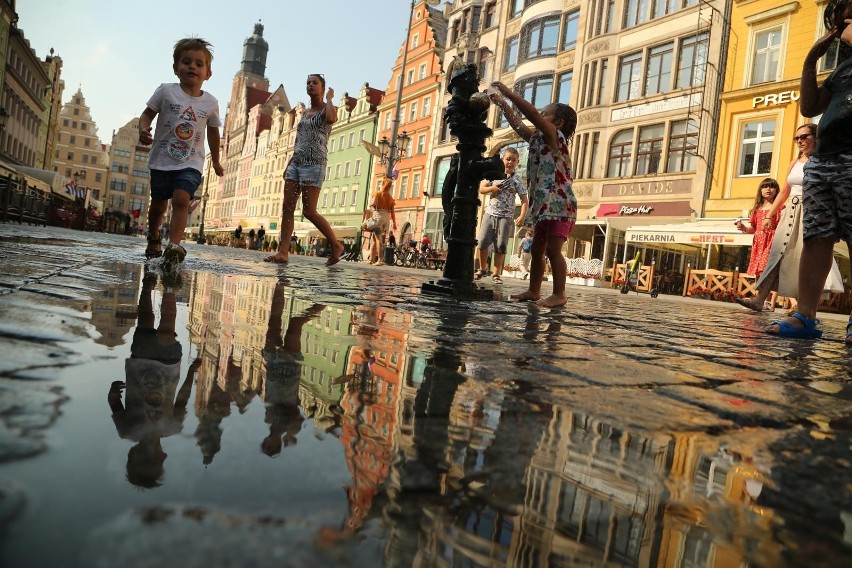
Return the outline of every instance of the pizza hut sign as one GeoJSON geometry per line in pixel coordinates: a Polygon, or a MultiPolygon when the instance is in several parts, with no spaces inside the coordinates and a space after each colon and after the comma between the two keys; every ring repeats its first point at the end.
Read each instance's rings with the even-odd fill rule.
{"type": "Polygon", "coordinates": [[[636,206],[622,205],[619,210],[619,216],[646,215],[650,215],[654,209],[652,206],[642,205],[636,206]]]}

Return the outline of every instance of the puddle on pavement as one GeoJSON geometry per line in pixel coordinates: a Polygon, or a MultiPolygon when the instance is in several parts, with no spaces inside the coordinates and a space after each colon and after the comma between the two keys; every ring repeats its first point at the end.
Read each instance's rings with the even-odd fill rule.
{"type": "MultiPolygon", "coordinates": [[[[605,390],[606,374],[594,369],[602,354],[584,338],[602,324],[592,318],[562,320],[500,304],[467,308],[431,299],[416,315],[409,302],[415,287],[360,289],[357,303],[348,288],[311,279],[278,279],[186,272],[182,289],[169,292],[128,264],[123,284],[107,284],[87,305],[98,349],[88,363],[64,367],[55,376],[68,398],[46,436],[47,451],[35,458],[8,462],[0,470],[8,498],[2,565],[43,565],[170,565],[190,555],[198,565],[328,565],[565,566],[777,566],[806,559],[809,566],[831,566],[849,552],[849,512],[809,494],[787,507],[796,483],[797,452],[815,452],[808,430],[737,429],[725,419],[669,402],[640,401],[640,389],[605,390]],[[522,350],[506,345],[502,325],[514,325],[522,350]]],[[[690,385],[691,380],[671,370],[654,376],[660,384],[690,385]]],[[[832,467],[849,455],[808,457],[832,467]]],[[[843,484],[843,474],[811,482],[843,484]]],[[[641,367],[640,359],[605,353],[641,367]]]]}

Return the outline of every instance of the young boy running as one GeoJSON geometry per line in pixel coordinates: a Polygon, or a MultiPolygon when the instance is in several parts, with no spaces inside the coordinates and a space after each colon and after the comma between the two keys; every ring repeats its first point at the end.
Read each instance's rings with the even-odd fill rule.
{"type": "Polygon", "coordinates": [[[151,204],[149,208],[147,246],[145,253],[147,259],[163,256],[163,271],[175,273],[187,254],[181,243],[186,226],[189,204],[201,182],[205,152],[204,143],[205,132],[210,149],[213,169],[219,177],[225,173],[219,161],[220,139],[219,127],[222,126],[217,99],[201,89],[203,82],[211,77],[212,45],[200,38],[184,38],[175,43],[173,55],[173,69],[180,82],[161,84],[150,98],[139,120],[139,142],[143,145],[153,144],[149,158],[151,178],[151,204]],[[159,229],[170,200],[172,209],[169,231],[169,242],[165,250],[161,250],[159,229]],[[158,114],[157,126],[153,138],[151,134],[151,124],[158,114]]]}

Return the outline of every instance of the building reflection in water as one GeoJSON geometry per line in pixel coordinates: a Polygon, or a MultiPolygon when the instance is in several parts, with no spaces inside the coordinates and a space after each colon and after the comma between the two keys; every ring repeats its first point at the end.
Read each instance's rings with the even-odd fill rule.
{"type": "MultiPolygon", "coordinates": [[[[343,546],[373,520],[384,536],[383,564],[392,566],[435,565],[573,566],[578,565],[678,566],[744,566],[745,552],[769,566],[775,559],[769,530],[772,514],[756,504],[763,480],[749,456],[718,448],[699,433],[637,433],[575,411],[543,394],[526,394],[528,385],[516,380],[510,389],[490,371],[491,364],[463,354],[455,335],[465,332],[463,310],[447,313],[433,334],[435,345],[430,353],[412,353],[405,346],[414,323],[410,314],[383,307],[380,301],[356,307],[317,305],[285,281],[203,274],[194,276],[190,296],[189,332],[202,360],[195,396],[198,441],[205,464],[222,451],[222,427],[231,412],[242,413],[256,397],[267,407],[264,416],[270,434],[258,444],[262,453],[286,459],[288,446],[298,443],[304,423],[311,420],[314,436],[339,438],[351,479],[344,489],[348,512],[338,525],[322,527],[316,541],[321,546],[343,546]]],[[[559,326],[532,313],[523,333],[526,339],[560,333],[559,326]]]]}

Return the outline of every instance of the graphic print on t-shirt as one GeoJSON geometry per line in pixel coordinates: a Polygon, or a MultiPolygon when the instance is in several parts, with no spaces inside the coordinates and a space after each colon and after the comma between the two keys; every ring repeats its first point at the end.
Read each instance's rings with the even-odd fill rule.
{"type": "Polygon", "coordinates": [[[168,154],[177,161],[184,161],[189,156],[190,148],[189,144],[180,140],[171,140],[168,145],[167,150],[168,154]]]}
{"type": "Polygon", "coordinates": [[[189,140],[193,137],[194,133],[194,127],[192,123],[185,121],[179,123],[174,130],[175,135],[181,140],[189,140]]]}
{"type": "Polygon", "coordinates": [[[181,120],[184,120],[192,122],[197,122],[196,116],[191,106],[190,106],[181,112],[178,118],[181,120]]]}

